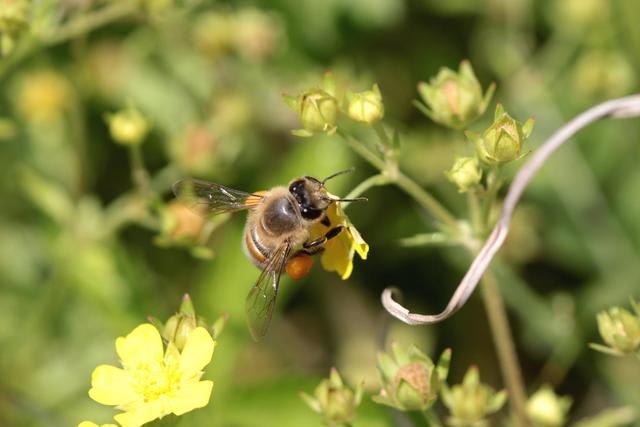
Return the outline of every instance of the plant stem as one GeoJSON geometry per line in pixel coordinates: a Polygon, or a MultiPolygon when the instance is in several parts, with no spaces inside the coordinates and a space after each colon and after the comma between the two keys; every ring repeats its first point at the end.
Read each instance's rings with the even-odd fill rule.
{"type": "Polygon", "coordinates": [[[399,171],[398,171],[394,181],[398,187],[417,201],[421,207],[430,213],[433,217],[437,219],[446,230],[455,234],[459,230],[459,225],[455,217],[435,199],[432,195],[428,193],[414,181],[399,171]]]}
{"type": "Polygon", "coordinates": [[[483,220],[482,214],[480,208],[480,202],[478,192],[476,188],[472,188],[467,192],[468,209],[474,236],[481,235],[485,227],[483,220]]]}
{"type": "Polygon", "coordinates": [[[430,194],[412,180],[397,169],[388,170],[386,163],[369,150],[363,143],[338,129],[338,134],[344,139],[355,152],[377,169],[386,174],[390,182],[394,183],[406,193],[412,197],[420,206],[431,214],[439,222],[438,226],[454,233],[458,231],[458,223],[454,216],[430,194]]]}
{"type": "MultiPolygon", "coordinates": [[[[357,198],[369,189],[376,186],[380,186],[388,184],[389,180],[387,176],[383,174],[376,174],[366,179],[356,186],[345,198],[350,199],[357,198]]],[[[344,210],[353,202],[343,202],[341,205],[344,210]]]]}
{"type": "Polygon", "coordinates": [[[442,424],[439,418],[436,413],[431,410],[424,410],[426,411],[421,411],[429,427],[442,427],[442,424]]]}
{"type": "Polygon", "coordinates": [[[485,230],[489,227],[491,211],[494,206],[498,192],[503,183],[501,169],[498,167],[493,167],[487,178],[487,190],[485,193],[482,206],[481,219],[482,229],[477,231],[478,235],[484,236],[485,230]]]}
{"type": "Polygon", "coordinates": [[[343,138],[353,150],[374,167],[383,173],[386,169],[385,162],[369,150],[363,143],[356,139],[352,136],[338,129],[337,134],[343,138]]]}
{"type": "Polygon", "coordinates": [[[132,179],[133,183],[136,187],[140,195],[144,198],[148,198],[150,191],[149,174],[145,167],[140,144],[134,144],[130,146],[130,159],[132,179]]]}
{"type": "Polygon", "coordinates": [[[433,233],[423,233],[408,237],[399,240],[399,245],[406,247],[431,246],[448,246],[461,245],[461,242],[454,240],[447,234],[440,232],[435,232],[433,233]]]}
{"type": "Polygon", "coordinates": [[[47,33],[41,34],[26,34],[20,41],[13,52],[7,58],[0,61],[0,82],[13,66],[15,66],[35,52],[40,48],[44,46],[50,46],[68,41],[73,38],[87,33],[101,27],[109,24],[135,12],[138,6],[136,1],[125,0],[111,3],[95,12],[87,14],[80,14],[80,17],[72,19],[67,23],[47,33]]]}
{"type": "Polygon", "coordinates": [[[522,377],[503,300],[499,292],[495,275],[488,269],[483,276],[481,290],[483,301],[487,314],[503,378],[510,396],[509,401],[514,414],[516,422],[519,427],[526,427],[530,425],[526,415],[525,408],[526,394],[522,377]]]}
{"type": "Polygon", "coordinates": [[[139,5],[134,1],[117,1],[92,13],[86,14],[81,14],[80,17],[74,19],[57,29],[50,35],[42,37],[42,43],[45,45],[52,45],[67,41],[76,37],[87,33],[124,17],[135,12],[139,5]]]}
{"type": "MultiPolygon", "coordinates": [[[[482,279],[482,296],[490,327],[504,382],[511,397],[510,401],[518,427],[528,426],[525,410],[525,403],[526,395],[506,311],[502,297],[497,286],[497,280],[491,270],[487,270],[482,279]]],[[[489,213],[493,206],[497,192],[501,184],[500,173],[499,169],[493,168],[487,180],[487,190],[484,195],[482,207],[480,206],[477,193],[472,189],[468,196],[469,204],[469,214],[472,219],[474,235],[483,235],[485,230],[489,227],[489,213]]],[[[476,256],[476,251],[471,247],[466,248],[472,256],[476,256]]]]}
{"type": "MultiPolygon", "coordinates": [[[[110,203],[105,209],[105,220],[103,230],[103,236],[110,236],[123,226],[131,222],[144,223],[150,222],[148,216],[149,212],[147,208],[148,200],[141,199],[136,188],[135,192],[131,191],[120,196],[110,203]]],[[[150,177],[149,184],[149,188],[152,193],[157,193],[161,194],[167,191],[175,181],[179,180],[180,174],[174,166],[170,165],[157,172],[154,176],[150,177]]]]}
{"type": "Polygon", "coordinates": [[[388,136],[381,122],[377,122],[372,125],[372,127],[378,137],[380,141],[379,146],[380,151],[386,156],[388,155],[392,147],[391,141],[390,141],[388,136]]]}

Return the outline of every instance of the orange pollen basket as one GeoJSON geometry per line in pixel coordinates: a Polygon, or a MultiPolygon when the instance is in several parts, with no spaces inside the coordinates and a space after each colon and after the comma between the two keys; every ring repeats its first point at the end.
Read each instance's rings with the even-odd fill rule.
{"type": "Polygon", "coordinates": [[[297,280],[307,275],[312,267],[314,260],[310,255],[301,253],[294,256],[287,261],[285,268],[286,272],[289,276],[295,280],[297,280]]]}

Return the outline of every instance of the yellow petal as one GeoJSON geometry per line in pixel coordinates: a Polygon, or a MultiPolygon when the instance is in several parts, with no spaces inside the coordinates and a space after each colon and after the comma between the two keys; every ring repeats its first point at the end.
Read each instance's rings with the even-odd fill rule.
{"type": "Polygon", "coordinates": [[[180,353],[178,349],[174,343],[170,341],[167,346],[164,357],[164,362],[165,366],[169,366],[180,361],[180,353]]]}
{"type": "Polygon", "coordinates": [[[121,337],[116,340],[116,350],[125,368],[138,366],[142,364],[157,363],[161,363],[163,356],[163,351],[162,340],[158,331],[152,324],[141,324],[125,337],[121,337]]]}
{"type": "Polygon", "coordinates": [[[139,427],[161,416],[160,409],[158,402],[154,401],[146,404],[137,405],[135,409],[114,416],[114,419],[123,427],[139,427]]]}
{"type": "MultiPolygon", "coordinates": [[[[337,236],[329,241],[325,244],[321,259],[322,265],[325,270],[337,272],[343,280],[347,279],[351,275],[353,268],[353,258],[355,251],[363,259],[367,258],[369,247],[358,231],[351,223],[346,215],[338,203],[333,203],[326,209],[326,214],[330,222],[332,227],[341,225],[347,228],[337,236]]],[[[312,228],[310,234],[312,238],[317,238],[325,234],[330,228],[316,222],[312,228]]]]}
{"type": "Polygon", "coordinates": [[[92,387],[89,391],[89,396],[97,402],[106,405],[121,405],[136,400],[138,397],[134,387],[134,380],[127,371],[108,365],[100,365],[92,372],[92,387]]]}
{"type": "Polygon", "coordinates": [[[352,226],[349,226],[348,230],[351,235],[353,241],[352,245],[362,260],[366,260],[368,253],[369,249],[369,245],[365,242],[356,228],[352,226]]]}
{"type": "Polygon", "coordinates": [[[189,376],[199,374],[203,369],[211,360],[215,346],[215,342],[205,328],[198,327],[190,332],[180,357],[180,366],[184,375],[189,376]]]}
{"type": "Polygon", "coordinates": [[[353,251],[351,247],[349,238],[345,237],[345,233],[341,233],[339,235],[325,244],[325,249],[322,254],[321,261],[323,268],[328,271],[336,271],[344,281],[346,279],[351,275],[353,268],[352,260],[353,256],[353,251]]]}
{"type": "Polygon", "coordinates": [[[97,424],[90,421],[83,421],[77,426],[80,427],[118,427],[114,424],[104,424],[100,426],[97,425],[97,424]]]}
{"type": "Polygon", "coordinates": [[[213,387],[213,381],[201,381],[188,385],[177,392],[170,402],[171,411],[176,415],[181,415],[192,410],[206,406],[209,402],[213,387]]]}

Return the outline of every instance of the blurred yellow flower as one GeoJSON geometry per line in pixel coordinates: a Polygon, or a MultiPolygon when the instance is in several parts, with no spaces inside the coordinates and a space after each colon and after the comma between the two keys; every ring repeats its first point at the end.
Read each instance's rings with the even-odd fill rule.
{"type": "Polygon", "coordinates": [[[114,424],[107,424],[99,425],[90,421],[83,421],[77,426],[80,427],[118,427],[114,424]]]}
{"type": "Polygon", "coordinates": [[[127,107],[114,113],[106,115],[105,119],[108,125],[111,136],[115,142],[125,145],[136,145],[142,143],[149,131],[149,123],[136,107],[130,104],[127,107]]]}
{"type": "Polygon", "coordinates": [[[213,386],[213,381],[200,381],[202,370],[210,361],[215,347],[215,342],[205,328],[197,327],[190,333],[181,353],[173,344],[169,343],[164,354],[162,340],[158,330],[150,324],[142,324],[125,337],[121,337],[116,340],[116,350],[123,366],[123,370],[109,365],[99,365],[92,374],[92,387],[89,391],[89,396],[100,404],[113,405],[124,412],[114,416],[115,420],[124,427],[137,427],[155,419],[170,414],[180,415],[208,404],[213,386]]]}
{"type": "Polygon", "coordinates": [[[38,121],[42,121],[57,120],[72,103],[73,91],[73,87],[66,77],[55,71],[45,69],[33,72],[24,77],[21,83],[17,97],[17,107],[21,114],[29,120],[38,121]]]}
{"type": "Polygon", "coordinates": [[[331,228],[341,225],[346,228],[334,238],[327,241],[324,246],[324,250],[321,257],[321,262],[324,269],[328,271],[335,271],[344,280],[350,277],[353,269],[353,257],[357,252],[361,259],[366,260],[369,249],[369,246],[363,239],[357,229],[353,226],[344,212],[337,202],[331,204],[327,209],[326,213],[331,223],[330,227],[318,223],[311,229],[311,236],[319,236],[323,235],[331,228]]]}

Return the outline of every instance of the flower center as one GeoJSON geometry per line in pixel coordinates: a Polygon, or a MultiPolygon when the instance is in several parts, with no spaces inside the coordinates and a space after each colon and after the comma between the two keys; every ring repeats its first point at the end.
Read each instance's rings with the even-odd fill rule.
{"type": "Polygon", "coordinates": [[[167,364],[162,363],[158,364],[150,364],[141,366],[136,369],[135,375],[138,391],[143,397],[145,402],[155,401],[164,396],[170,396],[180,389],[180,376],[176,364],[172,363],[167,364]]]}

